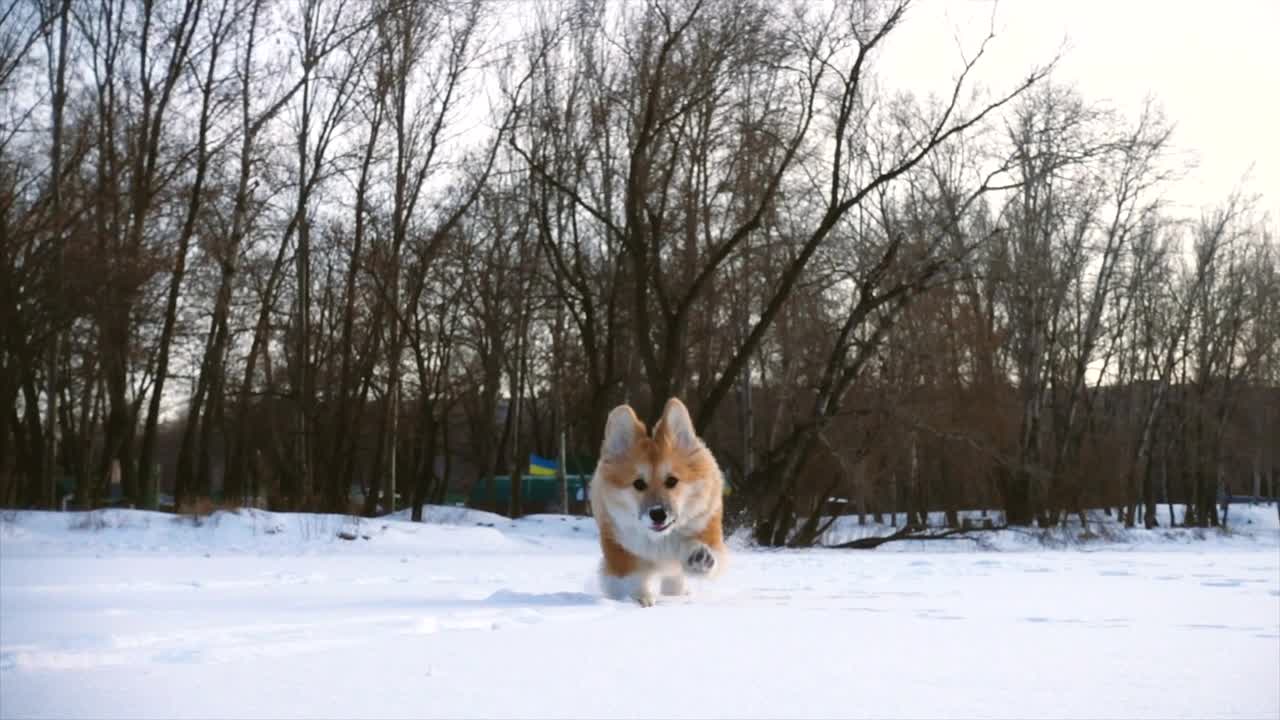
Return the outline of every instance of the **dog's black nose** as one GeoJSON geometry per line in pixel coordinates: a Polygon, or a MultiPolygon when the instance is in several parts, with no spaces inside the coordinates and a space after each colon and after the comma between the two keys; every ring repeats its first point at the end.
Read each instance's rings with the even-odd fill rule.
{"type": "Polygon", "coordinates": [[[654,525],[661,525],[665,524],[667,517],[667,513],[665,509],[661,507],[650,508],[649,515],[654,525]]]}

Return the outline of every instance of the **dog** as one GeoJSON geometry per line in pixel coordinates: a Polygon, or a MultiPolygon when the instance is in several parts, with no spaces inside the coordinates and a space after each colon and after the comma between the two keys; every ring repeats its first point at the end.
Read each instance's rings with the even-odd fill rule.
{"type": "Polygon", "coordinates": [[[719,576],[728,558],[722,535],[723,499],[723,476],[712,454],[697,435],[687,409],[678,398],[670,398],[651,436],[628,404],[615,407],[607,418],[600,456],[590,484],[590,505],[597,524],[603,557],[599,573],[604,594],[614,600],[634,600],[644,607],[653,606],[655,582],[663,595],[686,595],[686,575],[709,578],[719,576]]]}

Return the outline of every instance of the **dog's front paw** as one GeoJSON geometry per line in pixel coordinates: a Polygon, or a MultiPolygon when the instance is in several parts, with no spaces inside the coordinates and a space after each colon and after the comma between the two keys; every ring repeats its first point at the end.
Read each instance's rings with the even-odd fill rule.
{"type": "Polygon", "coordinates": [[[635,599],[641,607],[652,607],[655,603],[655,599],[652,593],[646,590],[639,593],[635,596],[635,599]]]}
{"type": "Polygon", "coordinates": [[[716,559],[714,554],[708,546],[704,545],[698,545],[687,557],[685,561],[685,566],[691,573],[704,574],[711,572],[714,568],[716,564],[716,559]]]}

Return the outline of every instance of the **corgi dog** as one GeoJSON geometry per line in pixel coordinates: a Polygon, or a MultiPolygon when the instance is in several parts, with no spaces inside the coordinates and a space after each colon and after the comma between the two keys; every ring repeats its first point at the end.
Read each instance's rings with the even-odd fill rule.
{"type": "Polygon", "coordinates": [[[685,576],[714,577],[722,572],[727,558],[722,535],[723,476],[712,454],[697,435],[687,409],[679,399],[668,400],[651,436],[628,404],[615,407],[608,416],[599,460],[590,484],[590,506],[598,527],[603,558],[600,570],[603,593],[614,600],[633,600],[645,607],[654,605],[656,583],[664,596],[686,594],[685,576]]]}

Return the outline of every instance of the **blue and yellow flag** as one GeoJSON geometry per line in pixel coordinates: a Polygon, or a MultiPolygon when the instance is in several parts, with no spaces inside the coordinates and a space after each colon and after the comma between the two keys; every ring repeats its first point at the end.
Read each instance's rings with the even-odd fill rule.
{"type": "Polygon", "coordinates": [[[529,457],[529,465],[528,474],[534,476],[556,476],[557,465],[555,461],[544,458],[532,452],[529,457]]]}

